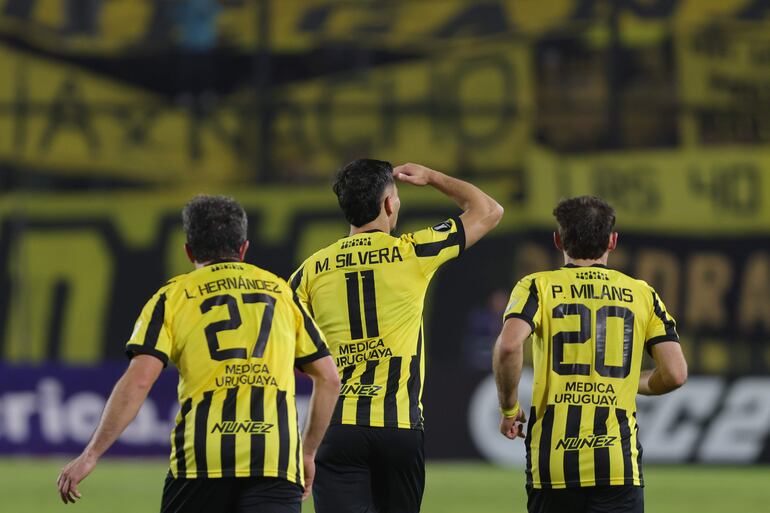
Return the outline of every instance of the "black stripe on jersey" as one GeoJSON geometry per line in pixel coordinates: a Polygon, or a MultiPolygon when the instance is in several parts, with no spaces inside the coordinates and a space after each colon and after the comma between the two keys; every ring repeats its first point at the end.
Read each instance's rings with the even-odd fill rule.
{"type": "Polygon", "coordinates": [[[420,399],[421,381],[420,368],[423,339],[422,328],[420,328],[418,339],[416,354],[411,357],[408,382],[407,383],[407,389],[409,397],[410,415],[410,425],[414,428],[418,427],[422,425],[422,417],[420,409],[420,399]]]}
{"type": "Polygon", "coordinates": [[[644,481],[642,465],[642,457],[643,449],[640,440],[638,431],[639,431],[637,415],[634,411],[633,415],[635,422],[635,432],[637,453],[637,463],[639,475],[640,485],[644,487],[644,481]]]}
{"type": "Polygon", "coordinates": [[[162,328],[165,315],[165,305],[166,297],[164,292],[159,297],[154,306],[150,321],[146,330],[144,340],[142,344],[128,344],[126,347],[126,355],[130,359],[139,354],[147,354],[160,359],[165,368],[168,363],[168,356],[164,353],[156,349],[157,342],[162,328]]]}
{"type": "Polygon", "coordinates": [[[296,294],[293,294],[293,298],[302,315],[305,330],[316,347],[320,350],[325,350],[326,352],[324,356],[329,354],[327,346],[314,323],[310,317],[296,294]]]}
{"type": "MultiPolygon", "coordinates": [[[[594,448],[594,460],[595,486],[601,486],[610,485],[610,447],[594,448]]],[[[608,435],[607,422],[609,415],[609,408],[605,407],[597,406],[595,410],[593,432],[596,437],[608,435]]]]}
{"type": "Polygon", "coordinates": [[[675,325],[674,321],[667,316],[666,312],[664,312],[660,304],[657,294],[653,291],[652,291],[654,311],[655,313],[663,323],[665,328],[666,334],[678,337],[676,332],[675,325]]]}
{"type": "Polygon", "coordinates": [[[531,486],[533,484],[532,471],[531,446],[532,434],[537,422],[536,410],[533,405],[530,410],[529,422],[525,439],[526,459],[526,468],[525,472],[526,476],[526,483],[531,486]]]}
{"type": "Polygon", "coordinates": [[[389,359],[388,368],[388,375],[384,401],[384,422],[385,426],[395,426],[398,422],[398,413],[397,396],[399,387],[402,361],[402,357],[393,357],[389,359]]]}
{"type": "Polygon", "coordinates": [[[450,218],[455,222],[459,240],[459,253],[461,254],[464,252],[466,244],[466,236],[464,226],[462,221],[459,215],[455,215],[450,218]]]}
{"type": "Polygon", "coordinates": [[[177,476],[186,474],[186,463],[184,445],[184,438],[186,422],[186,417],[192,409],[192,399],[189,398],[183,403],[180,414],[182,418],[175,428],[174,435],[174,447],[177,463],[177,476]]]}
{"type": "Polygon", "coordinates": [[[278,390],[276,400],[277,420],[279,435],[279,445],[278,472],[279,476],[286,477],[288,473],[288,469],[290,452],[290,444],[288,410],[286,401],[287,395],[286,391],[278,390]]]}
{"type": "Polygon", "coordinates": [[[378,319],[377,315],[376,296],[374,275],[374,271],[371,270],[361,271],[362,284],[364,300],[364,315],[366,324],[367,338],[373,338],[379,337],[378,319]]]}
{"type": "MultiPolygon", "coordinates": [[[[250,472],[251,476],[257,476],[261,475],[264,468],[265,450],[265,441],[266,435],[262,434],[252,434],[250,442],[250,472]]],[[[264,387],[251,387],[250,408],[250,417],[252,421],[264,421],[264,387]]]]}
{"type": "Polygon", "coordinates": [[[461,252],[464,245],[464,235],[459,232],[453,232],[444,239],[443,240],[426,243],[414,243],[415,255],[418,257],[431,257],[436,256],[444,249],[454,246],[460,246],[460,250],[461,252]]]}
{"type": "Polygon", "coordinates": [[[165,293],[162,293],[157,300],[152,313],[151,318],[146,331],[143,346],[150,348],[155,348],[162,328],[165,315],[165,307],[166,297],[165,293]]]}
{"type": "MultiPolygon", "coordinates": [[[[341,423],[342,419],[342,411],[345,398],[345,395],[340,395],[334,410],[331,420],[330,424],[337,424],[341,423]]],[[[350,365],[343,369],[340,381],[341,381],[341,387],[344,387],[350,379],[356,367],[355,365],[350,365]]]]}
{"type": "Polygon", "coordinates": [[[207,471],[207,457],[206,453],[207,439],[208,432],[207,431],[208,419],[213,391],[204,392],[203,398],[196,408],[195,413],[194,448],[196,463],[197,477],[206,477],[207,471]]]}
{"type": "Polygon", "coordinates": [[[633,475],[631,447],[631,434],[627,414],[625,410],[620,409],[616,409],[616,417],[619,425],[621,446],[623,458],[624,472],[624,485],[633,485],[633,475]]]}
{"type": "MultiPolygon", "coordinates": [[[[563,466],[565,483],[568,488],[580,486],[580,465],[579,456],[580,452],[576,450],[569,451],[565,449],[564,454],[563,466]]],[[[582,406],[576,405],[571,405],[568,407],[565,432],[565,438],[580,438],[580,427],[582,412],[582,406]]]]}
{"type": "Polygon", "coordinates": [[[141,354],[145,354],[153,356],[157,358],[162,362],[164,367],[166,367],[168,363],[168,356],[164,353],[154,348],[148,347],[142,345],[136,344],[128,344],[126,347],[126,354],[130,360],[135,356],[141,354]]]}
{"type": "Polygon", "coordinates": [[[552,448],[552,438],[554,419],[554,405],[547,405],[542,421],[539,451],[539,458],[538,462],[540,483],[543,489],[551,489],[550,457],[552,448]]]}
{"type": "Polygon", "coordinates": [[[323,348],[310,355],[295,359],[294,366],[301,370],[302,370],[305,365],[319,359],[330,355],[328,348],[323,348]]]}
{"type": "Polygon", "coordinates": [[[663,336],[654,337],[650,339],[645,342],[645,348],[648,354],[652,357],[652,346],[664,342],[679,342],[678,338],[673,337],[668,335],[661,335],[663,336]]]}
{"type": "Polygon", "coordinates": [[[362,322],[361,323],[360,300],[358,274],[357,272],[345,273],[347,291],[348,311],[348,315],[350,327],[350,335],[352,340],[358,340],[364,338],[362,322]]]}
{"type": "Polygon", "coordinates": [[[297,290],[300,284],[303,277],[304,270],[304,266],[301,266],[295,273],[290,282],[290,286],[293,291],[297,290]]]}
{"type": "MultiPolygon", "coordinates": [[[[368,426],[371,422],[371,407],[372,397],[367,395],[358,396],[356,408],[356,425],[368,426]]],[[[363,385],[369,385],[374,383],[376,369],[378,365],[379,361],[373,360],[367,362],[365,370],[360,376],[359,383],[363,385]]]]}
{"type": "MultiPolygon", "coordinates": [[[[235,470],[236,464],[235,455],[236,451],[235,444],[235,433],[231,433],[227,434],[223,432],[221,435],[221,459],[222,477],[235,477],[235,470]]],[[[234,422],[236,419],[236,409],[238,388],[228,388],[222,408],[222,413],[221,422],[234,422]]]]}
{"type": "Polygon", "coordinates": [[[521,312],[508,314],[505,318],[505,320],[512,318],[518,318],[523,320],[528,323],[533,331],[535,330],[535,326],[534,319],[539,306],[539,296],[537,287],[535,281],[532,279],[529,291],[529,295],[525,304],[521,312]]]}

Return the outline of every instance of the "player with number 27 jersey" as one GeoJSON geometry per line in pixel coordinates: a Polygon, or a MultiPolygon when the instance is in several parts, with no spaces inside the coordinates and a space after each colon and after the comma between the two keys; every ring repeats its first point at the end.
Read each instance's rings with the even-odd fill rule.
{"type": "Polygon", "coordinates": [[[150,354],[176,365],[180,375],[178,394],[181,407],[171,438],[172,449],[170,471],[174,478],[200,478],[261,476],[282,478],[303,486],[301,443],[297,422],[294,369],[329,354],[323,338],[312,321],[294,299],[294,294],[285,282],[271,273],[250,264],[229,261],[216,262],[171,280],[154,295],[143,309],[126,348],[129,355],[150,354]]]}
{"type": "Polygon", "coordinates": [[[465,240],[462,221],[455,216],[433,227],[396,237],[380,231],[365,232],[346,237],[317,252],[305,261],[293,275],[291,285],[325,334],[333,357],[341,374],[341,395],[330,424],[421,429],[423,421],[421,399],[424,374],[424,339],[422,323],[424,297],[432,276],[443,263],[458,256],[464,250],[465,240]]]}
{"type": "Polygon", "coordinates": [[[656,292],[644,282],[598,264],[586,268],[568,264],[558,270],[535,273],[524,278],[515,286],[504,319],[519,318],[529,323],[533,331],[533,360],[535,385],[526,444],[528,449],[527,484],[536,488],[554,488],[618,485],[643,486],[640,445],[637,438],[636,399],[644,350],[660,342],[678,341],[675,324],[656,292]]]}

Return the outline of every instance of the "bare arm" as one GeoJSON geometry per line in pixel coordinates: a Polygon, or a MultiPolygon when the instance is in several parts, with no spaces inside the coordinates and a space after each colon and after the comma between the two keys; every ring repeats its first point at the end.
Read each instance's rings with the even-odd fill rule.
{"type": "Polygon", "coordinates": [[[310,495],[315,471],[314,458],[326,431],[339,396],[340,386],[340,381],[337,368],[333,360],[329,355],[304,365],[302,370],[308,374],[313,381],[313,390],[309,406],[307,422],[303,434],[303,452],[305,472],[305,488],[303,500],[310,495]]]}
{"type": "Polygon", "coordinates": [[[119,437],[135,417],[153,385],[163,369],[163,364],[158,358],[148,355],[137,355],[131,361],[127,370],[116,384],[107,402],[98,426],[89,442],[81,454],[64,467],[57,482],[61,498],[64,503],[73,502],[82,495],[77,490],[78,484],[90,474],[99,459],[119,437]]]}
{"type": "Polygon", "coordinates": [[[679,343],[671,341],[654,344],[651,349],[652,355],[655,362],[655,369],[642,372],[637,393],[644,395],[661,395],[672,391],[680,387],[686,382],[688,371],[686,362],[679,343]]]}
{"type": "MultiPolygon", "coordinates": [[[[511,318],[506,321],[494,347],[493,360],[493,368],[501,410],[511,410],[518,406],[518,389],[523,363],[523,343],[530,336],[532,329],[528,323],[518,318],[511,318]]],[[[514,440],[518,436],[523,436],[523,429],[521,424],[527,420],[524,414],[520,409],[517,415],[510,417],[503,415],[500,428],[503,435],[514,440]]]]}
{"type": "Polygon", "coordinates": [[[503,207],[492,198],[477,187],[467,182],[445,175],[445,174],[417,164],[408,163],[394,168],[394,175],[397,180],[419,186],[430,185],[454,200],[463,211],[461,218],[465,234],[465,247],[468,248],[477,242],[497,225],[501,219],[504,212],[503,207]]]}

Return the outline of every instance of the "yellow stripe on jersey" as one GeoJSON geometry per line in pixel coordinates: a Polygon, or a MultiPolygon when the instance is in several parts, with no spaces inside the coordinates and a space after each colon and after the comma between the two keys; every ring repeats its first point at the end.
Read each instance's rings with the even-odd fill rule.
{"type": "Polygon", "coordinates": [[[654,290],[644,282],[602,266],[584,267],[566,266],[562,269],[532,274],[524,278],[515,286],[504,315],[505,319],[520,318],[532,326],[534,381],[532,407],[525,443],[527,451],[527,483],[536,488],[557,488],[610,485],[643,485],[640,444],[637,436],[636,397],[644,348],[665,341],[679,341],[675,324],[654,290]]]}
{"type": "Polygon", "coordinates": [[[172,449],[170,467],[172,475],[179,478],[266,476],[283,478],[302,486],[304,482],[299,428],[297,424],[294,369],[329,354],[323,337],[288,285],[273,274],[249,264],[229,262],[213,264],[173,279],[156,293],[143,309],[126,348],[128,355],[151,354],[166,363],[170,360],[177,366],[180,376],[178,392],[181,407],[171,438],[172,449]]]}
{"type": "Polygon", "coordinates": [[[291,277],[291,286],[323,331],[340,372],[342,385],[340,397],[332,418],[334,424],[421,429],[423,422],[421,399],[424,379],[424,339],[422,325],[423,302],[428,285],[436,270],[444,263],[458,256],[464,250],[465,236],[460,218],[452,218],[433,227],[397,237],[380,232],[362,233],[343,238],[309,257],[291,277]]]}

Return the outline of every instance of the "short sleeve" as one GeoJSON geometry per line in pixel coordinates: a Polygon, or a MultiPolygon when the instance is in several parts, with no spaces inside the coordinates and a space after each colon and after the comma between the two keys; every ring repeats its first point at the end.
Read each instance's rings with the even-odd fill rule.
{"type": "Polygon", "coordinates": [[[652,289],[652,312],[648,323],[645,340],[645,347],[649,354],[652,346],[658,343],[668,341],[679,342],[679,338],[676,328],[675,320],[669,315],[664,304],[660,299],[655,291],[652,289]]]}
{"type": "Polygon", "coordinates": [[[146,354],[154,356],[161,360],[166,367],[172,350],[172,338],[168,328],[167,318],[166,297],[165,292],[158,292],[147,302],[135,324],[133,332],[126,346],[126,353],[129,359],[139,354],[146,354]]]}
{"type": "Polygon", "coordinates": [[[465,249],[465,234],[462,221],[458,216],[454,216],[436,225],[404,236],[413,244],[416,256],[426,275],[431,275],[444,263],[459,256],[465,249]]]}
{"type": "Polygon", "coordinates": [[[323,357],[330,355],[324,336],[314,321],[308,314],[301,302],[298,296],[294,293],[294,300],[292,304],[297,322],[297,333],[295,349],[295,366],[300,368],[304,365],[323,357]]]}
{"type": "Polygon", "coordinates": [[[539,294],[535,279],[531,276],[527,276],[519,281],[514,288],[511,294],[510,299],[503,315],[504,321],[513,318],[518,318],[527,322],[535,332],[541,325],[541,308],[539,294]]]}
{"type": "Polygon", "coordinates": [[[311,312],[309,297],[307,289],[307,280],[304,273],[304,262],[292,275],[289,282],[291,288],[302,306],[306,311],[311,312]]]}

